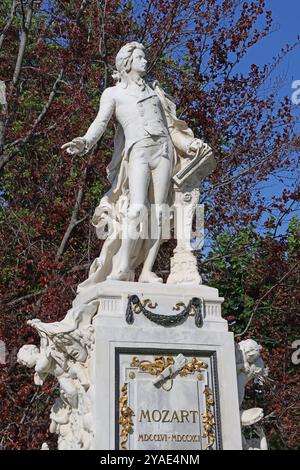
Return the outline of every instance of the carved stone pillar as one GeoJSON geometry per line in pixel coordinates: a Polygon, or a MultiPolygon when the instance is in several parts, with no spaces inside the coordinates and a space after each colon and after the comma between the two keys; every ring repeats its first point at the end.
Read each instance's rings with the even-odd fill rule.
{"type": "Polygon", "coordinates": [[[175,215],[175,232],[177,240],[177,245],[174,251],[174,254],[170,261],[170,274],[167,280],[167,284],[202,284],[202,280],[197,267],[197,261],[193,253],[193,249],[191,243],[191,238],[194,214],[199,200],[199,189],[189,183],[190,184],[185,184],[180,188],[175,188],[175,202],[174,207],[175,215]]]}
{"type": "MultiPolygon", "coordinates": [[[[203,283],[197,267],[197,261],[193,253],[194,250],[191,244],[191,239],[194,215],[199,201],[200,187],[202,180],[215,169],[216,163],[210,148],[206,146],[202,146],[192,160],[187,159],[183,166],[173,178],[175,197],[174,210],[175,208],[175,235],[177,239],[177,246],[174,251],[174,255],[171,260],[170,274],[167,281],[168,284],[189,284],[198,285],[203,283]]],[[[199,219],[199,212],[196,223],[201,228],[200,233],[196,234],[196,243],[202,242],[204,227],[203,228],[204,216],[202,210],[199,219]]]]}

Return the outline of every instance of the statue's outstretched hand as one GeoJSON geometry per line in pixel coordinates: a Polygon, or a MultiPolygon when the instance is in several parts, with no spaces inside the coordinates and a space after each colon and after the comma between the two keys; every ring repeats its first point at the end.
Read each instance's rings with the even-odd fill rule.
{"type": "Polygon", "coordinates": [[[79,137],[72,140],[72,141],[65,144],[61,147],[62,149],[67,151],[68,154],[82,156],[88,151],[87,146],[86,140],[82,137],[79,137]]]}

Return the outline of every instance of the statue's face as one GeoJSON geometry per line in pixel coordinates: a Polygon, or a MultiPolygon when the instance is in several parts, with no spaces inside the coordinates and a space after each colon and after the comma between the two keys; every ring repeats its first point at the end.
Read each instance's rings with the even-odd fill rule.
{"type": "Polygon", "coordinates": [[[74,359],[77,361],[81,362],[85,362],[85,361],[87,357],[87,353],[85,349],[80,344],[75,341],[70,345],[66,345],[65,348],[66,352],[74,359]]]}
{"type": "Polygon", "coordinates": [[[136,49],[133,51],[132,58],[131,71],[135,72],[142,76],[146,75],[147,65],[147,60],[146,60],[144,52],[140,49],[136,49]]]}
{"type": "Polygon", "coordinates": [[[35,366],[39,355],[39,351],[37,347],[33,345],[24,345],[19,351],[17,357],[17,359],[19,363],[28,367],[31,368],[35,366]]]}
{"type": "Polygon", "coordinates": [[[256,361],[260,355],[259,350],[255,349],[251,349],[247,351],[246,352],[246,356],[249,363],[252,363],[256,361]]]}

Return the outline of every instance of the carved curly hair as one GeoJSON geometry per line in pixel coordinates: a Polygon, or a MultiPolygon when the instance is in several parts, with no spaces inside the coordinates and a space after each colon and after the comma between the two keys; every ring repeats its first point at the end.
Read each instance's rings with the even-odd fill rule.
{"type": "Polygon", "coordinates": [[[144,47],[141,43],[135,42],[128,43],[120,49],[116,57],[115,64],[117,70],[113,74],[113,78],[118,82],[122,81],[125,75],[131,70],[131,66],[133,58],[132,56],[135,49],[140,49],[144,52],[144,47]]]}

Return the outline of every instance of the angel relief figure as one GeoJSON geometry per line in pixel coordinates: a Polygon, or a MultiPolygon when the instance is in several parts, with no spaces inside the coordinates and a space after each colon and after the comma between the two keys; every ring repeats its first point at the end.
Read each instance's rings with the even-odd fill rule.
{"type": "Polygon", "coordinates": [[[114,148],[112,160],[107,169],[108,178],[111,184],[110,190],[104,195],[95,211],[92,221],[98,233],[102,233],[109,219],[111,220],[110,233],[105,240],[100,255],[91,265],[88,279],[78,286],[78,290],[109,279],[113,280],[134,281],[135,270],[139,265],[144,264],[138,282],[163,282],[152,270],[162,239],[162,215],[165,204],[172,208],[174,200],[172,177],[185,166],[187,161],[191,160],[201,152],[209,162],[209,172],[216,166],[210,147],[201,140],[196,138],[186,123],[176,117],[176,107],[171,98],[165,93],[156,81],[150,86],[144,79],[147,67],[144,46],[136,42],[131,42],[122,47],[116,57],[115,86],[105,89],[102,95],[98,114],[84,136],[76,138],[62,146],[70,155],[84,155],[96,144],[103,134],[112,116],[116,117],[118,124],[114,140],[114,148]],[[139,228],[148,219],[150,205],[155,205],[155,216],[151,218],[151,226],[143,236],[137,235],[139,228]]]}

